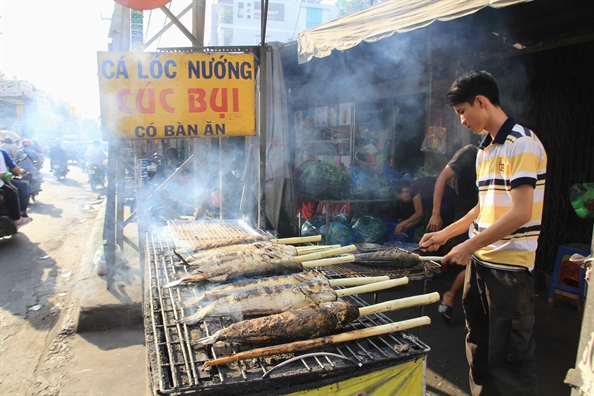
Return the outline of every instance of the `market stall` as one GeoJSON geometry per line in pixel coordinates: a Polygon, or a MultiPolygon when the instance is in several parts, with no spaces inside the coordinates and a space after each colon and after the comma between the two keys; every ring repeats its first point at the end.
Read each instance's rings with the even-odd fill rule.
{"type": "MultiPolygon", "coordinates": [[[[229,316],[207,317],[189,325],[185,318],[193,312],[188,307],[187,300],[205,293],[213,284],[187,284],[174,287],[169,286],[191,273],[181,260],[189,246],[204,246],[211,242],[231,238],[259,238],[263,235],[240,221],[172,222],[166,231],[147,234],[146,251],[147,263],[144,293],[144,312],[151,387],[154,394],[259,394],[290,394],[306,391],[316,394],[335,394],[346,389],[371,395],[381,395],[399,390],[411,394],[424,394],[424,373],[429,347],[405,329],[428,323],[428,318],[413,318],[409,321],[394,323],[379,310],[375,314],[365,310],[368,304],[356,295],[349,295],[338,299],[358,308],[358,318],[328,335],[297,342],[276,345],[252,348],[240,342],[200,344],[205,339],[245,322],[229,316]],[[348,338],[359,333],[364,334],[353,338],[348,338]]],[[[350,278],[333,271],[325,271],[321,268],[310,269],[332,280],[350,278]]],[[[274,333],[271,327],[266,333],[274,333]]]]}

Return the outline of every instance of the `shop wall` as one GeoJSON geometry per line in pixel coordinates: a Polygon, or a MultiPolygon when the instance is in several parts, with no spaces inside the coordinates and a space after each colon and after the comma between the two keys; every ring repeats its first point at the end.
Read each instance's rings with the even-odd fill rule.
{"type": "MultiPolygon", "coordinates": [[[[593,3],[574,1],[566,3],[544,1],[528,3],[499,10],[486,9],[468,17],[446,23],[437,23],[429,27],[429,70],[441,67],[447,69],[437,78],[432,74],[428,122],[443,113],[443,124],[448,130],[448,159],[453,154],[453,150],[467,143],[471,136],[452,109],[443,103],[443,98],[454,78],[462,72],[474,69],[489,71],[499,83],[501,106],[508,115],[535,132],[543,143],[548,154],[547,184],[542,228],[536,265],[540,269],[552,272],[556,251],[560,245],[571,243],[590,244],[592,236],[592,220],[584,220],[577,217],[569,201],[569,190],[574,183],[594,181],[594,163],[590,153],[594,143],[594,136],[591,116],[594,103],[591,93],[594,88],[594,78],[585,59],[587,54],[594,53],[591,21],[594,14],[593,3]]],[[[426,155],[429,169],[440,169],[443,162],[439,155],[426,155]]]]}

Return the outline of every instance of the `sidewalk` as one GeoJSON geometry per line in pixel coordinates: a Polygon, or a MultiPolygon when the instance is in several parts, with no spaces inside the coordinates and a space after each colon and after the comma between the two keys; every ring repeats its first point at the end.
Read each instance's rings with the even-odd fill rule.
{"type": "Polygon", "coordinates": [[[150,394],[148,389],[145,338],[143,326],[141,282],[136,227],[134,222],[126,228],[126,240],[133,245],[125,244],[123,252],[128,264],[116,269],[114,288],[109,291],[106,286],[106,277],[98,275],[93,259],[102,242],[102,237],[105,209],[105,201],[98,213],[86,243],[78,272],[80,276],[76,283],[56,330],[55,340],[49,348],[41,376],[46,383],[44,391],[48,394],[75,395],[103,395],[107,396],[120,395],[141,396],[150,394]]]}

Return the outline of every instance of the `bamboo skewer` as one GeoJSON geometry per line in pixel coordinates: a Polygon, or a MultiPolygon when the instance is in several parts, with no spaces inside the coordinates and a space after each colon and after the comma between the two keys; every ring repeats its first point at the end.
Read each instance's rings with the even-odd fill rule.
{"type": "Polygon", "coordinates": [[[334,290],[339,298],[350,295],[377,291],[387,289],[394,287],[400,286],[408,283],[409,279],[406,277],[401,277],[403,278],[398,278],[364,285],[345,289],[334,290]]]}
{"type": "Polygon", "coordinates": [[[309,261],[301,262],[303,268],[314,268],[316,267],[332,265],[346,263],[355,261],[355,256],[351,255],[345,255],[347,256],[329,258],[309,261]]]}
{"type": "Polygon", "coordinates": [[[317,235],[313,236],[299,237],[295,237],[276,239],[270,239],[270,242],[274,244],[274,243],[279,244],[294,244],[310,242],[316,242],[321,240],[321,235],[317,235]]]}
{"type": "Polygon", "coordinates": [[[355,245],[348,245],[350,246],[341,247],[307,254],[303,255],[298,255],[295,259],[296,261],[301,262],[310,261],[341,254],[352,252],[356,251],[357,249],[355,245]]]}
{"type": "Polygon", "coordinates": [[[337,248],[342,247],[339,245],[314,245],[310,246],[299,246],[295,247],[299,255],[320,251],[337,248]]]}
{"type": "Polygon", "coordinates": [[[333,287],[337,287],[341,286],[343,287],[354,286],[384,281],[390,279],[389,276],[380,276],[376,277],[359,277],[347,278],[333,279],[329,279],[329,284],[333,287]]]}
{"type": "Polygon", "coordinates": [[[297,352],[320,347],[332,344],[336,344],[363,338],[397,332],[429,324],[432,322],[428,316],[421,317],[383,325],[352,331],[334,335],[316,338],[309,340],[290,343],[267,347],[253,349],[249,351],[242,352],[226,357],[211,360],[204,363],[204,367],[208,367],[243,360],[278,354],[297,352]]]}
{"type": "Polygon", "coordinates": [[[408,297],[389,301],[360,308],[359,311],[360,316],[365,316],[389,311],[393,311],[416,306],[430,304],[439,301],[440,297],[439,292],[435,292],[426,294],[408,297]]]}

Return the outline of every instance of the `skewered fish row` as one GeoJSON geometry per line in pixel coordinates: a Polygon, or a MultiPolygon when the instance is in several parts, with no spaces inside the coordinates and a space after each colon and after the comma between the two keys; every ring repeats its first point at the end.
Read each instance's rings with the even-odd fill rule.
{"type": "Polygon", "coordinates": [[[301,263],[295,257],[285,254],[276,254],[270,253],[260,254],[252,252],[233,259],[212,262],[206,267],[198,269],[191,274],[169,283],[162,287],[166,288],[189,283],[210,282],[224,283],[230,281],[243,278],[252,278],[276,275],[282,275],[301,272],[306,268],[310,268],[318,266],[335,264],[341,262],[350,262],[354,261],[354,256],[350,255],[342,257],[328,259],[314,260],[301,263]]]}
{"type": "Polygon", "coordinates": [[[257,346],[262,345],[274,345],[328,335],[350,323],[359,317],[386,311],[406,308],[423,304],[429,304],[439,300],[439,293],[435,292],[429,294],[411,297],[390,301],[372,306],[359,308],[348,302],[338,301],[312,305],[281,313],[242,321],[238,322],[218,331],[212,335],[194,342],[200,345],[209,345],[219,341],[224,341],[257,346]]]}
{"type": "Polygon", "coordinates": [[[369,277],[361,277],[337,279],[329,279],[320,273],[312,271],[306,271],[287,275],[281,275],[258,279],[251,279],[235,282],[231,284],[226,284],[207,290],[200,296],[186,299],[184,302],[184,307],[191,307],[205,301],[210,301],[215,300],[262,286],[274,287],[278,285],[289,284],[298,284],[316,279],[325,280],[333,287],[340,286],[354,286],[388,280],[389,276],[369,277]]]}
{"type": "Polygon", "coordinates": [[[298,284],[284,284],[271,287],[267,285],[257,287],[219,299],[199,310],[194,314],[179,321],[188,324],[194,324],[208,316],[228,316],[237,317],[274,314],[303,307],[312,304],[318,304],[325,302],[337,301],[339,297],[366,292],[373,292],[402,285],[408,283],[408,278],[405,277],[351,288],[338,290],[333,290],[326,279],[316,279],[298,284]]]}
{"type": "Polygon", "coordinates": [[[238,258],[250,252],[264,254],[269,253],[276,254],[274,253],[286,254],[293,256],[299,256],[296,260],[301,262],[356,251],[356,247],[353,245],[329,249],[323,251],[313,252],[309,254],[300,255],[297,249],[290,245],[275,244],[264,242],[259,242],[251,244],[245,244],[225,247],[202,252],[189,256],[185,258],[178,254],[186,266],[195,267],[209,265],[214,261],[219,261],[238,258]]]}
{"type": "Polygon", "coordinates": [[[226,246],[251,243],[261,241],[267,241],[276,244],[292,244],[308,242],[315,242],[321,240],[321,235],[305,237],[284,238],[278,239],[269,239],[265,236],[257,234],[259,235],[246,235],[230,238],[226,238],[213,241],[195,244],[193,248],[195,252],[202,250],[217,248],[226,246]]]}
{"type": "Polygon", "coordinates": [[[192,325],[208,316],[228,316],[241,319],[245,316],[266,315],[278,313],[312,304],[316,305],[322,302],[335,301],[337,297],[335,292],[325,280],[313,280],[297,284],[287,284],[272,286],[262,286],[221,298],[199,310],[194,314],[179,321],[183,323],[192,325]]]}

